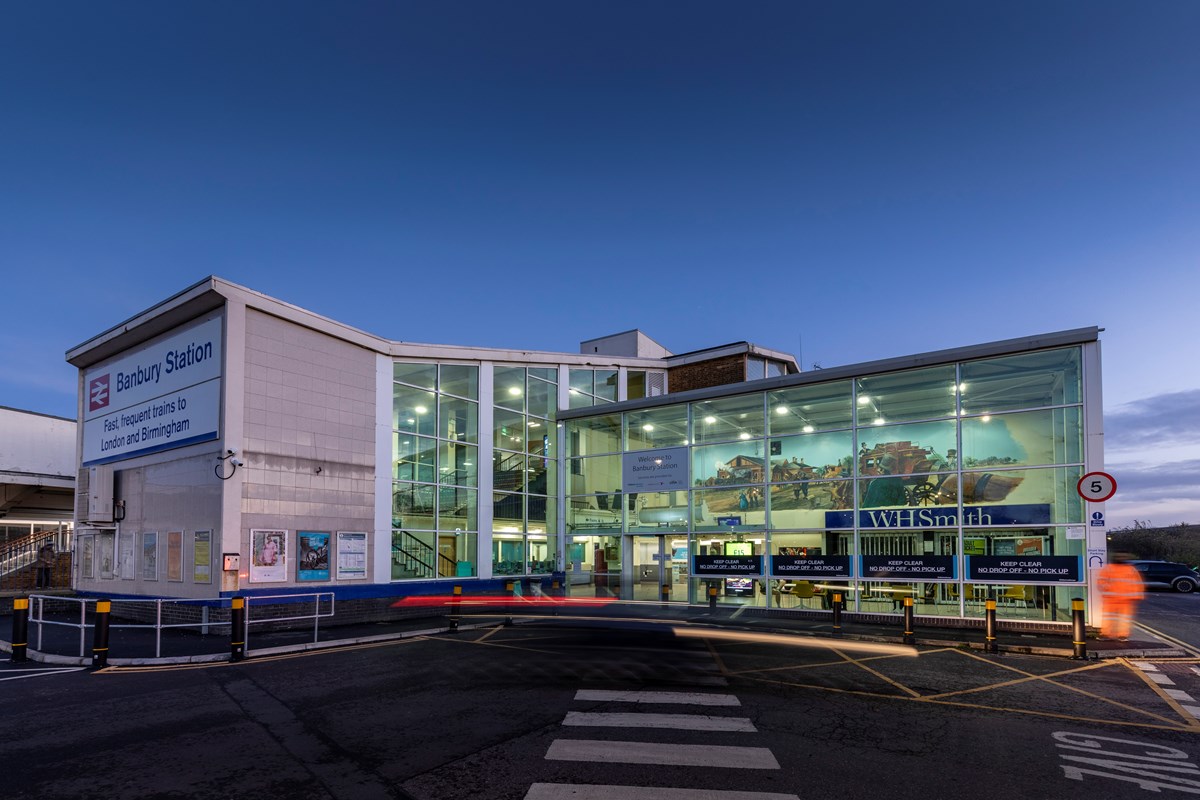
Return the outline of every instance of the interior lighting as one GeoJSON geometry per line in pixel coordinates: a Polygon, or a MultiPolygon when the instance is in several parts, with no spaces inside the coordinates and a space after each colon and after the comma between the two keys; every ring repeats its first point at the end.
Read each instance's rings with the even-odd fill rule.
{"type": "Polygon", "coordinates": [[[991,415],[985,415],[981,417],[981,421],[984,423],[988,423],[991,419],[991,415]]]}
{"type": "Polygon", "coordinates": [[[743,432],[739,434],[739,439],[743,440],[747,440],[751,438],[751,434],[747,432],[743,432]]]}
{"type": "Polygon", "coordinates": [[[811,425],[804,425],[801,432],[807,433],[811,433],[814,431],[814,427],[811,425]]]}
{"type": "Polygon", "coordinates": [[[860,395],[857,399],[858,405],[867,405],[871,399],[869,395],[860,395]]]}
{"type": "Polygon", "coordinates": [[[415,418],[408,418],[407,421],[408,424],[415,424],[416,421],[415,418]]]}
{"type": "Polygon", "coordinates": [[[414,409],[415,413],[420,414],[424,414],[428,411],[427,407],[423,406],[416,406],[414,409]]]}
{"type": "Polygon", "coordinates": [[[519,387],[513,386],[508,388],[508,393],[513,396],[518,396],[521,394],[521,390],[519,387]]]}
{"type": "Polygon", "coordinates": [[[786,415],[789,411],[788,406],[781,405],[776,408],[776,413],[779,415],[786,415]]]}
{"type": "Polygon", "coordinates": [[[642,431],[650,432],[654,430],[654,425],[647,423],[642,426],[642,431]]]}
{"type": "Polygon", "coordinates": [[[706,416],[703,421],[707,424],[715,424],[717,420],[715,416],[706,416]]]}
{"type": "Polygon", "coordinates": [[[882,417],[876,417],[872,424],[877,426],[885,424],[885,419],[882,417]]]}

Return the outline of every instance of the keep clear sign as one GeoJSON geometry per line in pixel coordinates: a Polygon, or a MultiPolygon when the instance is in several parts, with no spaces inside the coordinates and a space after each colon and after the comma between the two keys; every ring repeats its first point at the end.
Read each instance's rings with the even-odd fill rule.
{"type": "Polygon", "coordinates": [[[680,447],[624,453],[622,460],[622,488],[625,493],[639,493],[677,491],[685,490],[689,487],[688,448],[680,447]]]}
{"type": "Polygon", "coordinates": [[[967,568],[968,580],[981,582],[992,581],[1004,581],[1020,583],[1029,582],[1056,582],[1075,583],[1080,581],[1080,560],[1078,556],[1016,556],[1012,555],[996,556],[973,556],[967,556],[967,568]]]}

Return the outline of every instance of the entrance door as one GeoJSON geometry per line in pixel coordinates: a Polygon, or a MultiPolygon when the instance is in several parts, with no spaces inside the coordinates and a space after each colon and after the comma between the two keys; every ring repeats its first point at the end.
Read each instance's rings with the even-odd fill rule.
{"type": "Polygon", "coordinates": [[[687,601],[686,537],[679,534],[665,535],[631,535],[623,538],[627,552],[623,563],[630,565],[623,575],[621,599],[644,601],[661,601],[663,585],[669,586],[669,600],[679,602],[687,601]]]}

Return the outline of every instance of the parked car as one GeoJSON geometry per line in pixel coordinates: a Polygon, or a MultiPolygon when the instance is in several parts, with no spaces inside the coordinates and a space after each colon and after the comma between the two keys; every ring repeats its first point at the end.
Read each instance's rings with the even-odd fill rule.
{"type": "Polygon", "coordinates": [[[1200,587],[1200,574],[1186,564],[1174,562],[1147,560],[1134,560],[1129,563],[1137,569],[1147,588],[1168,588],[1183,593],[1190,593],[1200,587]]]}

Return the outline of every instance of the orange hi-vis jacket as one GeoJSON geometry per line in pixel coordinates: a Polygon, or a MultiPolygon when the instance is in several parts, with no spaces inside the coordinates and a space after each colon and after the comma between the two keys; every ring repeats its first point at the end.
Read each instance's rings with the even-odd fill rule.
{"type": "Polygon", "coordinates": [[[1132,565],[1121,563],[1109,563],[1100,570],[1097,585],[1105,599],[1115,602],[1138,600],[1144,598],[1144,584],[1138,571],[1132,565]]]}

